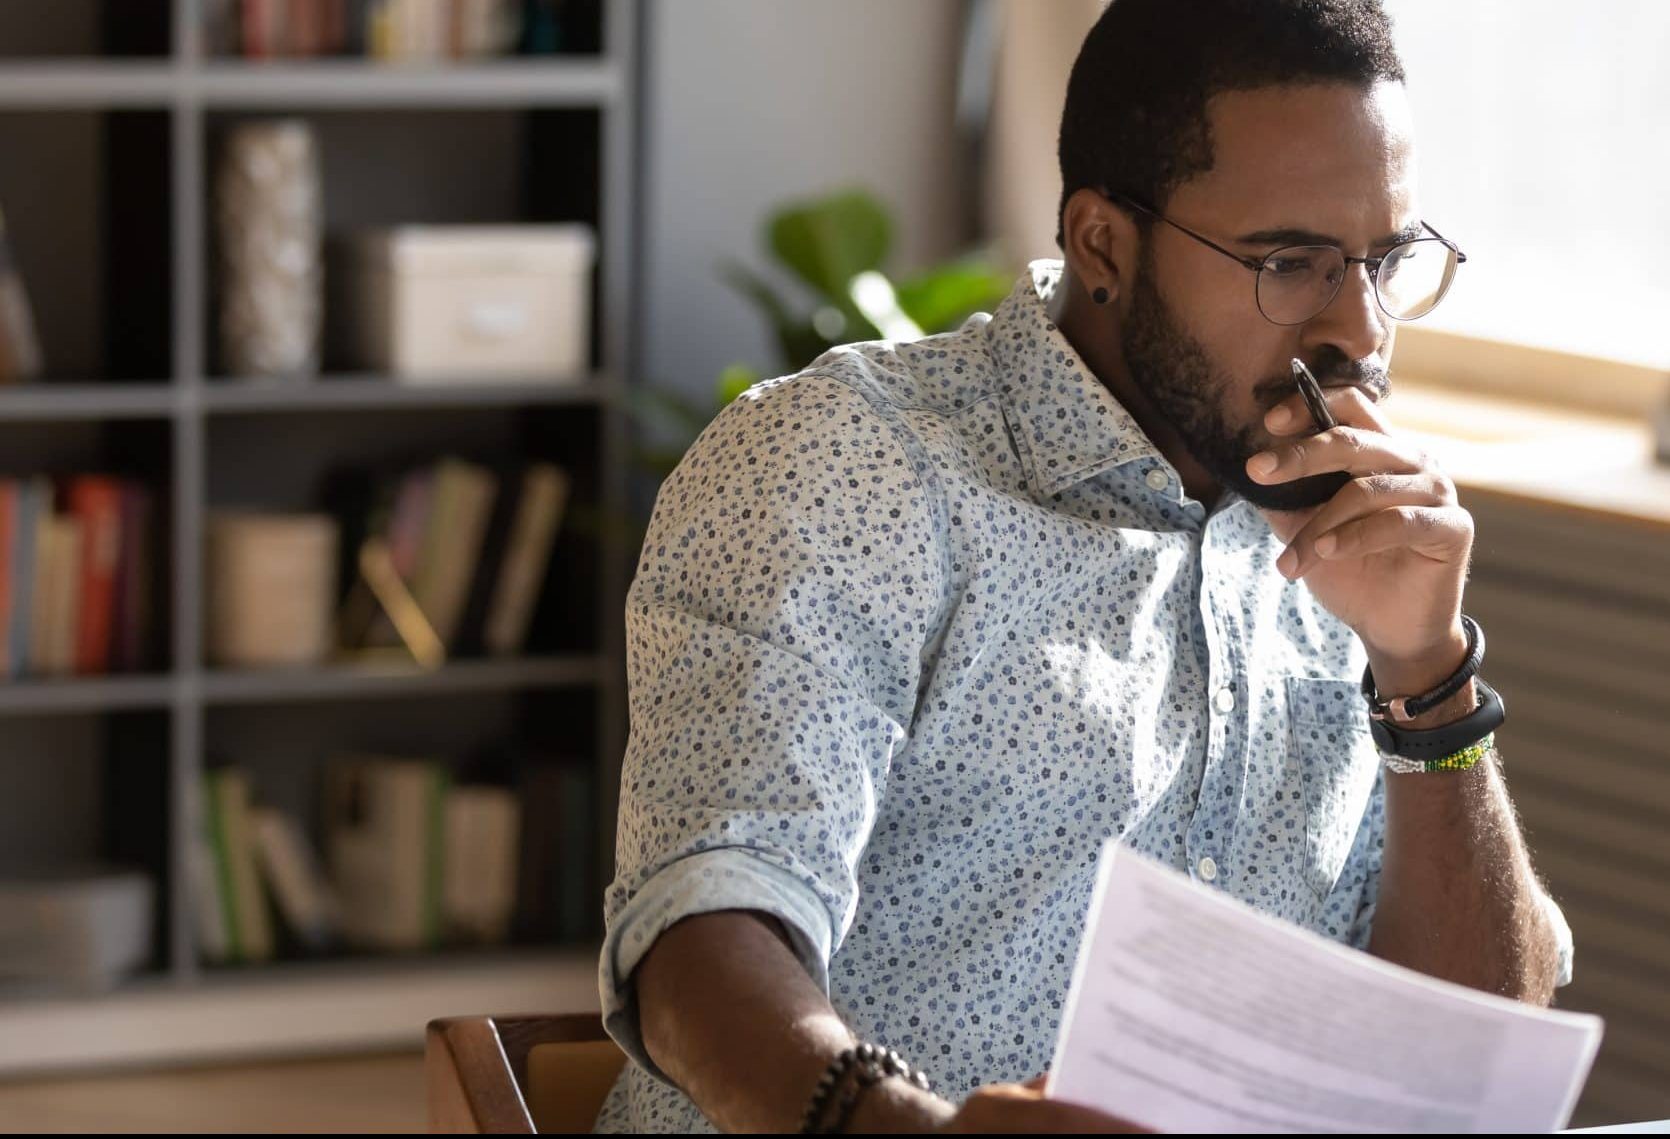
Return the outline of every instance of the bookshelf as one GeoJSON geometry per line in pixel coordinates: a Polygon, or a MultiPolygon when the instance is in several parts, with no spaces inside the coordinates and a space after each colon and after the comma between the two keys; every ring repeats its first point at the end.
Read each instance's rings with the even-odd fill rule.
{"type": "Polygon", "coordinates": [[[219,507],[320,508],[319,483],[331,469],[507,450],[559,463],[574,477],[574,507],[598,518],[624,518],[629,506],[624,386],[631,381],[639,0],[598,4],[598,52],[447,65],[383,64],[352,59],[249,62],[206,52],[197,0],[33,0],[0,9],[0,201],[41,330],[49,378],[0,391],[0,475],[107,469],[147,482],[157,497],[153,666],[142,673],[0,683],[0,860],[89,856],[146,865],[157,882],[156,942],[149,967],[113,992],[70,996],[0,990],[1,1073],[417,1043],[428,1016],[509,1008],[595,1007],[595,946],[558,944],[211,968],[199,956],[189,897],[187,805],[209,756],[249,759],[258,790],[298,799],[332,750],[403,749],[450,759],[490,739],[563,743],[591,762],[597,789],[597,897],[613,863],[613,817],[625,736],[624,632],[620,620],[631,557],[618,527],[560,534],[526,656],[455,660],[440,668],[333,665],[310,670],[228,671],[206,662],[202,579],[206,516],[219,507]],[[400,384],[382,376],[331,368],[316,378],[279,381],[222,375],[214,345],[215,289],[212,187],[218,140],[233,123],[281,114],[307,118],[321,142],[327,232],[363,224],[584,220],[598,232],[591,371],[546,382],[400,384]]]}

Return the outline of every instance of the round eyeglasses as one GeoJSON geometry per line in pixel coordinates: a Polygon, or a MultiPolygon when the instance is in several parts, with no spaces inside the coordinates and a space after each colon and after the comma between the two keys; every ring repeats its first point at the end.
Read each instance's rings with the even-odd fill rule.
{"type": "Polygon", "coordinates": [[[1255,272],[1255,298],[1260,312],[1277,325],[1305,324],[1326,309],[1339,292],[1350,264],[1363,264],[1373,285],[1378,305],[1392,320],[1411,321],[1430,313],[1444,297],[1466,255],[1424,221],[1420,225],[1430,235],[1396,244],[1380,257],[1350,257],[1334,245],[1306,244],[1280,248],[1261,258],[1237,254],[1127,196],[1103,191],[1105,197],[1154,217],[1255,272]]]}

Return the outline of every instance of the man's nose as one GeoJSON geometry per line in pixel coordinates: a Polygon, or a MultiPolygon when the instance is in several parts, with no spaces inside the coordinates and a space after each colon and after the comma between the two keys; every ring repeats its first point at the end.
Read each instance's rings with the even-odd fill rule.
{"type": "Polygon", "coordinates": [[[1365,265],[1354,264],[1347,267],[1346,276],[1338,292],[1326,308],[1306,326],[1306,338],[1312,346],[1331,345],[1351,360],[1362,360],[1377,355],[1387,336],[1387,318],[1377,302],[1375,285],[1365,265]]]}

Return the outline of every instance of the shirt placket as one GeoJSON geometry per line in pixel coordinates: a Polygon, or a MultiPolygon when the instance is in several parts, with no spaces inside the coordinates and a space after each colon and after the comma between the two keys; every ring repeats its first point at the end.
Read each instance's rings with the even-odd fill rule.
{"type": "Polygon", "coordinates": [[[1188,827],[1186,843],[1190,874],[1198,881],[1226,887],[1237,871],[1225,854],[1231,849],[1233,819],[1245,779],[1247,746],[1247,686],[1237,590],[1234,561],[1214,540],[1221,517],[1209,520],[1201,536],[1200,616],[1207,647],[1206,699],[1209,725],[1206,762],[1198,805],[1188,827]]]}

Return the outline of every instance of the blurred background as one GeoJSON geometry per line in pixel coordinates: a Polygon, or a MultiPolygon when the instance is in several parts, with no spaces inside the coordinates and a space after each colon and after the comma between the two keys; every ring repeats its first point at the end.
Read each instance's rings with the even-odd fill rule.
{"type": "MultiPolygon", "coordinates": [[[[6,0],[0,7],[0,1003],[0,1106],[74,1124],[65,1076],[392,1050],[397,1067],[330,1085],[354,1126],[422,1122],[410,1054],[432,1015],[596,1008],[595,955],[626,722],[621,608],[659,480],[723,403],[756,379],[793,372],[833,343],[940,332],[997,303],[1030,259],[1055,256],[1056,129],[1067,73],[1099,0],[6,0]]],[[[1441,454],[1479,523],[1469,609],[1491,632],[1490,674],[1513,710],[1502,751],[1535,856],[1577,934],[1576,980],[1559,1003],[1606,1016],[1608,1036],[1575,1122],[1670,1117],[1670,474],[1670,400],[1669,159],[1658,140],[1670,101],[1670,8],[1647,0],[1390,0],[1416,112],[1424,216],[1470,255],[1444,307],[1399,335],[1391,418],[1441,454]]],[[[287,1098],[227,1089],[287,1126],[307,1127],[287,1098]]]]}

